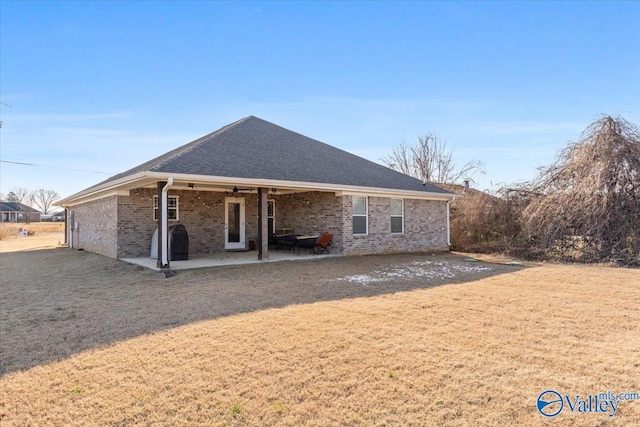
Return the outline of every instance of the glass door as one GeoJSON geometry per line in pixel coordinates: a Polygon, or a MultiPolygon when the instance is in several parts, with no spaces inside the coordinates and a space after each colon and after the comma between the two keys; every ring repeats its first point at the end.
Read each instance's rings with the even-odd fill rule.
{"type": "Polygon", "coordinates": [[[245,249],[245,202],[243,198],[226,198],[225,203],[225,249],[245,249]]]}

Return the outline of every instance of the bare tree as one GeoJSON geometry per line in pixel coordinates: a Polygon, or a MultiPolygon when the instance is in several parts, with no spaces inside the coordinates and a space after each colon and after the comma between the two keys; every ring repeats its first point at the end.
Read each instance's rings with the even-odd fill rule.
{"type": "Polygon", "coordinates": [[[429,133],[419,137],[415,144],[411,145],[404,141],[392,150],[392,154],[382,160],[388,167],[410,176],[426,181],[441,183],[459,183],[466,178],[470,178],[478,174],[484,174],[484,167],[481,161],[475,160],[469,161],[461,167],[457,166],[453,159],[453,150],[436,135],[429,133]]]}
{"type": "Polygon", "coordinates": [[[52,190],[39,189],[31,194],[31,200],[32,204],[45,214],[49,214],[53,205],[53,203],[59,199],[59,195],[56,191],[52,190]]]}
{"type": "Polygon", "coordinates": [[[590,125],[583,133],[579,141],[568,145],[559,155],[555,163],[542,169],[538,177],[530,186],[532,198],[523,215],[531,245],[542,256],[590,262],[613,261],[629,265],[640,265],[640,132],[635,125],[619,117],[604,116],[590,125]]]}
{"type": "Polygon", "coordinates": [[[22,204],[29,203],[30,195],[30,191],[23,187],[17,187],[10,191],[7,195],[7,201],[13,202],[17,202],[22,204]]]}

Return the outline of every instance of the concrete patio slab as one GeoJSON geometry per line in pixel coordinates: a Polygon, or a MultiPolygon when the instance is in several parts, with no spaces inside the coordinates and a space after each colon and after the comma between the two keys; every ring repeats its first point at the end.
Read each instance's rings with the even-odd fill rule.
{"type": "MultiPolygon", "coordinates": [[[[328,254],[318,255],[305,253],[301,253],[297,255],[292,251],[270,251],[269,254],[270,259],[265,261],[258,260],[258,255],[257,251],[249,251],[245,252],[227,252],[211,254],[198,254],[190,255],[190,260],[178,261],[170,261],[170,266],[169,270],[182,270],[225,266],[234,265],[252,264],[264,262],[299,261],[305,260],[322,259],[329,257],[340,257],[341,255],[328,254]]],[[[157,271],[162,271],[157,266],[157,260],[149,257],[141,258],[122,258],[121,260],[131,264],[137,265],[157,271]]]]}

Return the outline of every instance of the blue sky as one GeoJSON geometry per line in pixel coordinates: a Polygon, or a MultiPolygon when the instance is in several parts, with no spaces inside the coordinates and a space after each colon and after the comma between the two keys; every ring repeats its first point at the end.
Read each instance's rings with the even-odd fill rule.
{"type": "Polygon", "coordinates": [[[0,101],[11,106],[1,105],[0,191],[5,194],[15,187],[54,189],[64,197],[243,117],[254,115],[377,162],[403,140],[411,142],[424,132],[436,133],[452,147],[460,164],[475,158],[485,163],[486,175],[475,184],[482,188],[534,178],[536,167],[550,163],[557,152],[602,114],[620,115],[640,126],[640,3],[626,2],[62,2],[0,2],[0,101]],[[5,161],[29,163],[41,166],[14,165],[5,161]]]}

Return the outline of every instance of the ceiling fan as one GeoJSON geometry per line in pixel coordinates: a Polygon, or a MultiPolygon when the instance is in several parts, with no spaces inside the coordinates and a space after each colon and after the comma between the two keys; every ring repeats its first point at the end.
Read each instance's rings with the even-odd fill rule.
{"type": "Polygon", "coordinates": [[[243,191],[253,191],[253,188],[239,188],[236,186],[234,186],[232,191],[235,193],[243,191]]]}

